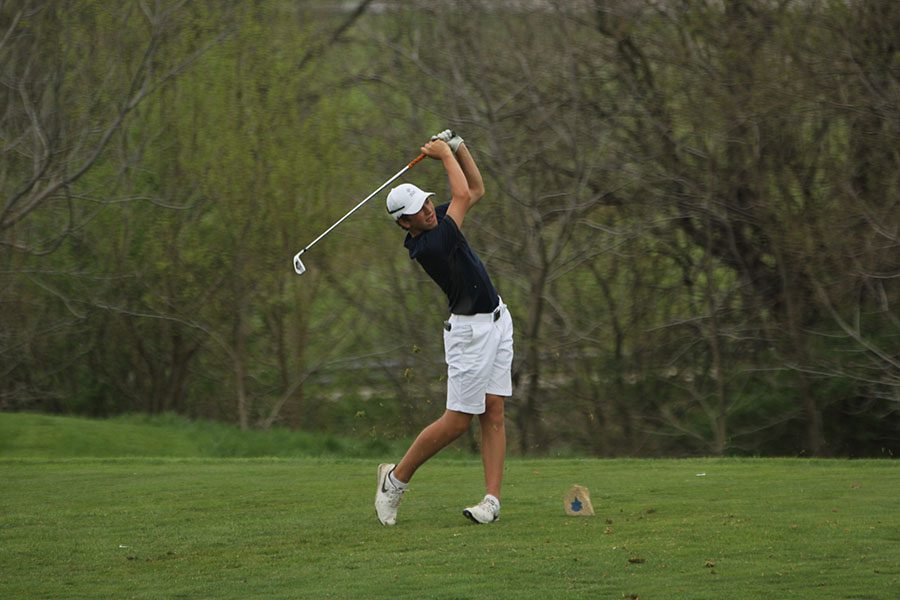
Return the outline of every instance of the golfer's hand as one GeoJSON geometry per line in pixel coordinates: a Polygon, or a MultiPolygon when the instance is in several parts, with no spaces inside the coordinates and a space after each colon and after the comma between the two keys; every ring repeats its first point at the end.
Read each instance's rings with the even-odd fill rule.
{"type": "Polygon", "coordinates": [[[452,157],[453,153],[449,145],[445,141],[438,139],[433,139],[425,144],[421,149],[421,152],[432,159],[442,160],[447,157],[452,157]]]}
{"type": "Polygon", "coordinates": [[[456,153],[460,144],[464,141],[462,137],[457,134],[452,130],[447,129],[432,136],[431,140],[439,139],[447,143],[454,154],[456,153]]]}

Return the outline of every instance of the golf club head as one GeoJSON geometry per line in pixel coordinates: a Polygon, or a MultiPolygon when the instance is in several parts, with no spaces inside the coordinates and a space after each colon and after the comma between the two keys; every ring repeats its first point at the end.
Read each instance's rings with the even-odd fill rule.
{"type": "Polygon", "coordinates": [[[300,258],[301,252],[294,256],[293,262],[295,271],[297,275],[301,275],[305,273],[306,269],[305,265],[303,263],[300,258]]]}

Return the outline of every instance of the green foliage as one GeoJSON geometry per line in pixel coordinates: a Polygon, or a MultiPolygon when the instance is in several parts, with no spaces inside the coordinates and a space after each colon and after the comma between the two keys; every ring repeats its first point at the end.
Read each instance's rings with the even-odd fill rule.
{"type": "MultiPolygon", "coordinates": [[[[442,409],[440,328],[447,302],[402,250],[402,233],[386,219],[378,197],[308,254],[309,273],[297,279],[289,258],[411,158],[428,133],[450,125],[466,136],[486,179],[487,193],[465,229],[511,309],[516,323],[516,399],[508,405],[510,439],[520,452],[604,454],[889,454],[897,449],[897,306],[898,120],[895,37],[899,3],[838,1],[649,3],[609,0],[586,10],[581,3],[554,3],[554,10],[402,5],[353,15],[345,3],[75,2],[0,5],[0,23],[12,28],[0,50],[3,86],[0,249],[0,409],[103,415],[174,412],[262,429],[275,425],[378,439],[410,436],[442,409]]],[[[443,197],[447,178],[439,165],[426,160],[408,178],[443,197]]]]}

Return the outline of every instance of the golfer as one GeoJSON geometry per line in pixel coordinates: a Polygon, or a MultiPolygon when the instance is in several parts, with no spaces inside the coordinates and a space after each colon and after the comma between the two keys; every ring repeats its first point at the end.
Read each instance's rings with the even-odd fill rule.
{"type": "Polygon", "coordinates": [[[426,156],[442,162],[449,178],[451,198],[450,203],[435,207],[430,199],[435,195],[408,183],[393,188],[387,196],[387,211],[407,233],[404,243],[411,259],[415,259],[448,296],[450,316],[443,326],[445,357],[448,368],[447,401],[444,414],[420,433],[398,464],[379,464],[375,505],[378,518],[383,525],[394,525],[402,496],[417,469],[433,456],[467,431],[474,416],[479,419],[486,494],[478,504],[464,509],[463,514],[476,523],[490,523],[499,519],[501,488],[506,447],[504,416],[504,399],[512,394],[511,369],[513,354],[513,324],[507,308],[498,295],[480,259],[461,232],[468,212],[484,195],[484,184],[474,159],[460,137],[447,129],[434,137],[420,149],[426,156]]]}

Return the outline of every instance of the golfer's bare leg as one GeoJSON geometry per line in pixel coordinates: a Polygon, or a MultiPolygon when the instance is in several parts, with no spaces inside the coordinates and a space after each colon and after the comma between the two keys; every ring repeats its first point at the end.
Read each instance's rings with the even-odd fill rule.
{"type": "Polygon", "coordinates": [[[479,417],[481,432],[481,443],[486,489],[486,493],[495,496],[499,501],[500,497],[506,448],[506,441],[504,411],[504,397],[488,394],[486,398],[485,412],[479,417]]]}
{"type": "Polygon", "coordinates": [[[450,410],[446,410],[444,414],[421,432],[393,471],[394,477],[403,482],[409,482],[416,470],[430,458],[459,437],[468,430],[472,417],[468,414],[450,410]]]}

